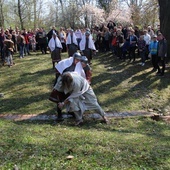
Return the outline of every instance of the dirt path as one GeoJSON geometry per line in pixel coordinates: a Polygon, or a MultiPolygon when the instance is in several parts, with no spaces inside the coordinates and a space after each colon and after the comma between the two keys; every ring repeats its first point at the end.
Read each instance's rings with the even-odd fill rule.
{"type": "MultiPolygon", "coordinates": [[[[116,113],[112,113],[110,112],[106,113],[106,117],[111,118],[125,118],[138,116],[149,117],[152,119],[157,121],[162,120],[168,123],[170,123],[170,115],[168,116],[163,116],[156,114],[152,112],[136,111],[137,112],[133,111],[135,112],[128,112],[116,113]]],[[[4,119],[16,121],[29,120],[31,121],[36,120],[54,120],[58,117],[56,115],[52,115],[38,114],[20,114],[16,115],[8,114],[3,114],[5,115],[0,115],[0,119],[4,119]]],[[[100,119],[101,117],[100,115],[96,113],[88,114],[84,113],[86,114],[84,116],[89,118],[96,119],[100,119]]],[[[63,114],[63,117],[66,119],[68,119],[72,117],[72,116],[67,114],[63,114]]]]}

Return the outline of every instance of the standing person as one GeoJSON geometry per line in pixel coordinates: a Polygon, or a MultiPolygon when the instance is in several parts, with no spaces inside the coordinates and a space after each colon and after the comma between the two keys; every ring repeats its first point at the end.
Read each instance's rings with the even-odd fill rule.
{"type": "Polygon", "coordinates": [[[57,89],[59,88],[55,86],[54,88],[58,90],[62,90],[68,97],[62,102],[58,103],[58,106],[61,110],[65,105],[68,112],[74,112],[76,119],[76,126],[79,125],[83,122],[83,115],[86,110],[96,110],[102,117],[105,123],[109,122],[108,121],[105,115],[105,113],[101,107],[98,103],[96,96],[92,88],[87,81],[87,80],[82,77],[76,73],[66,72],[68,73],[63,74],[62,77],[61,82],[62,84],[61,89],[57,89]]]}
{"type": "Polygon", "coordinates": [[[151,41],[151,36],[149,35],[147,30],[144,30],[144,39],[146,43],[146,50],[145,54],[146,60],[148,59],[149,51],[149,45],[151,41]]]}
{"type": "Polygon", "coordinates": [[[40,28],[36,35],[36,41],[37,41],[39,46],[42,53],[43,54],[47,54],[47,37],[45,31],[44,32],[43,28],[40,28]]]}
{"type": "Polygon", "coordinates": [[[123,34],[121,30],[122,29],[117,29],[116,43],[117,45],[116,50],[116,54],[119,59],[122,59],[122,47],[124,43],[124,39],[123,34]]]}
{"type": "Polygon", "coordinates": [[[8,36],[8,39],[5,39],[4,42],[4,53],[7,59],[7,63],[10,68],[14,63],[13,62],[12,54],[14,49],[14,42],[10,39],[12,39],[12,35],[10,33],[8,36]]]}
{"type": "Polygon", "coordinates": [[[78,45],[78,49],[79,47],[79,45],[82,38],[82,33],[80,29],[78,28],[75,32],[76,37],[78,45]]]}
{"type": "Polygon", "coordinates": [[[51,30],[47,33],[48,41],[49,42],[53,35],[53,33],[56,33],[58,37],[58,33],[54,25],[51,30]]]}
{"type": "Polygon", "coordinates": [[[90,65],[88,64],[88,60],[86,56],[81,56],[81,60],[80,61],[86,76],[86,80],[87,80],[89,84],[91,84],[92,72],[90,65]]]}
{"type": "Polygon", "coordinates": [[[15,52],[19,51],[17,49],[17,44],[16,39],[17,41],[17,36],[15,31],[12,31],[12,40],[14,43],[14,52],[15,52]]]}
{"type": "Polygon", "coordinates": [[[36,39],[34,34],[31,36],[29,36],[29,39],[32,51],[35,52],[36,52],[36,43],[37,45],[36,39]]]}
{"type": "Polygon", "coordinates": [[[145,54],[146,46],[146,42],[144,41],[144,37],[142,34],[139,38],[138,42],[138,46],[139,54],[141,58],[141,66],[144,66],[145,64],[145,54]]]}
{"type": "Polygon", "coordinates": [[[158,53],[158,46],[157,35],[155,35],[154,34],[153,39],[150,44],[149,46],[149,50],[151,57],[152,64],[153,66],[153,70],[151,71],[157,71],[157,65],[158,55],[157,57],[158,53]]]}
{"type": "Polygon", "coordinates": [[[67,46],[69,58],[71,55],[72,57],[74,53],[77,52],[78,48],[78,45],[76,37],[73,29],[70,29],[68,33],[68,35],[66,39],[66,44],[67,46]]]}
{"type": "Polygon", "coordinates": [[[91,64],[92,54],[94,53],[95,55],[96,49],[96,48],[94,44],[94,40],[93,42],[92,37],[89,31],[86,31],[85,35],[83,36],[81,41],[80,42],[80,50],[82,51],[83,55],[87,57],[88,59],[88,63],[91,64]]]}
{"type": "Polygon", "coordinates": [[[1,59],[4,65],[5,60],[3,48],[4,48],[4,41],[6,38],[5,33],[3,28],[1,28],[0,37],[0,53],[1,59]]]}
{"type": "Polygon", "coordinates": [[[162,76],[164,76],[165,68],[165,59],[167,56],[167,42],[163,35],[161,34],[163,33],[159,33],[158,36],[158,55],[156,65],[158,70],[157,75],[162,76]],[[161,69],[159,63],[161,63],[162,67],[161,69]]]}
{"type": "Polygon", "coordinates": [[[65,29],[61,27],[60,30],[59,34],[59,38],[61,42],[62,46],[63,47],[62,52],[66,52],[67,51],[66,46],[66,34],[64,30],[65,29]]]}
{"type": "Polygon", "coordinates": [[[105,28],[104,33],[104,51],[107,52],[110,50],[110,44],[108,43],[110,43],[109,39],[110,41],[110,33],[109,28],[105,28]]]}
{"type": "Polygon", "coordinates": [[[20,58],[24,58],[24,50],[25,44],[25,40],[24,36],[23,36],[21,31],[19,31],[19,33],[17,37],[17,43],[19,48],[19,52],[20,58]]]}
{"type": "Polygon", "coordinates": [[[155,34],[152,28],[150,27],[152,26],[148,26],[148,31],[147,29],[149,36],[150,34],[151,40],[152,40],[155,34]]]}
{"type": "Polygon", "coordinates": [[[24,51],[25,55],[30,55],[30,46],[29,35],[26,30],[27,29],[24,29],[22,35],[24,36],[25,40],[25,47],[24,51]]]}
{"type": "Polygon", "coordinates": [[[53,31],[53,35],[48,44],[48,46],[50,49],[52,61],[53,67],[54,70],[55,66],[55,62],[56,62],[58,63],[61,59],[61,55],[62,45],[59,39],[58,38],[56,33],[54,32],[53,31]]]}
{"type": "Polygon", "coordinates": [[[133,29],[130,30],[129,43],[130,41],[129,51],[129,56],[130,62],[133,57],[133,63],[135,61],[136,57],[135,51],[137,47],[138,38],[137,37],[134,33],[134,31],[133,29]]]}

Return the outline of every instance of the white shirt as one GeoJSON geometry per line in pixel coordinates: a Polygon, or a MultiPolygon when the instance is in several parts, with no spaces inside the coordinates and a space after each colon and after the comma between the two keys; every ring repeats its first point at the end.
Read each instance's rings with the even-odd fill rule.
{"type": "Polygon", "coordinates": [[[147,32],[144,36],[144,39],[146,43],[146,45],[149,45],[151,41],[151,37],[147,32]]]}

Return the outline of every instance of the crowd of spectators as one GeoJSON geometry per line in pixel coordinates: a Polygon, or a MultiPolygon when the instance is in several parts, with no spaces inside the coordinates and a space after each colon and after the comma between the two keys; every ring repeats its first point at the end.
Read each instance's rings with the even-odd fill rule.
{"type": "MultiPolygon", "coordinates": [[[[54,26],[50,31],[46,32],[43,28],[37,28],[35,31],[30,29],[29,30],[25,29],[21,30],[17,27],[15,29],[9,28],[4,30],[2,27],[0,30],[0,54],[3,65],[6,60],[4,59],[10,55],[6,53],[5,48],[7,45],[4,40],[10,39],[13,44],[9,47],[13,48],[10,54],[17,53],[20,58],[24,58],[26,55],[30,55],[32,51],[33,52],[41,51],[42,54],[47,54],[49,49],[48,47],[48,43],[52,37],[53,33],[55,32],[61,42],[62,46],[62,52],[68,52],[68,55],[70,55],[68,51],[69,51],[67,42],[67,38],[70,30],[75,34],[77,42],[77,49],[80,50],[80,43],[84,34],[88,31],[94,42],[95,46],[95,51],[103,53],[108,52],[112,52],[114,56],[123,61],[127,59],[135,61],[137,55],[141,57],[141,66],[145,66],[145,62],[151,55],[151,49],[150,45],[152,44],[152,51],[153,49],[153,41],[160,42],[163,38],[163,44],[160,48],[165,51],[160,56],[164,61],[164,57],[166,57],[166,41],[158,28],[154,30],[150,25],[144,29],[140,29],[136,26],[127,26],[117,25],[110,20],[108,24],[102,24],[98,26],[95,26],[91,29],[86,28],[66,29],[62,27],[58,31],[54,26]]],[[[156,51],[153,56],[157,56],[161,54],[159,52],[160,43],[158,43],[156,51]]],[[[154,64],[154,70],[158,70],[158,66],[155,66],[157,64],[154,64]]],[[[153,61],[153,63],[158,62],[159,58],[158,58],[153,61]]],[[[13,63],[9,61],[8,65],[11,66],[13,63]]]]}

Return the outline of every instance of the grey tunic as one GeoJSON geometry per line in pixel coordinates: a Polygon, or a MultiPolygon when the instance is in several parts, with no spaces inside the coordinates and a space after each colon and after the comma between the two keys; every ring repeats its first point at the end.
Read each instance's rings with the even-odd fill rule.
{"type": "Polygon", "coordinates": [[[86,79],[85,79],[76,73],[70,72],[71,76],[73,77],[73,81],[71,87],[68,89],[63,89],[65,94],[69,93],[70,95],[66,100],[70,101],[66,104],[67,111],[78,113],[79,111],[79,114],[76,114],[76,119],[78,120],[82,119],[83,114],[85,111],[86,110],[96,110],[102,117],[106,114],[105,113],[98,103],[96,96],[93,90],[86,79]]]}

